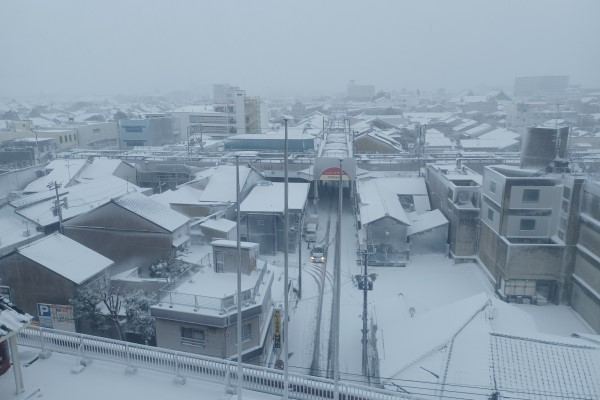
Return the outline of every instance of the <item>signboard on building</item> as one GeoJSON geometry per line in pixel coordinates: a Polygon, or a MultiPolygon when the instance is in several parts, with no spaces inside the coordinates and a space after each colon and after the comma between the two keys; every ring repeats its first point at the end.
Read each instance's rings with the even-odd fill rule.
{"type": "Polygon", "coordinates": [[[281,348],[281,310],[279,309],[275,309],[274,312],[273,319],[274,341],[274,348],[278,349],[281,348]]]}
{"type": "MultiPolygon", "coordinates": [[[[335,181],[340,179],[340,168],[338,167],[329,167],[322,172],[320,176],[320,180],[325,181],[335,181]]],[[[341,171],[342,175],[342,179],[343,181],[347,181],[349,180],[349,176],[346,171],[343,170],[341,171]]]]}
{"type": "Polygon", "coordinates": [[[10,287],[6,286],[0,285],[0,296],[2,296],[10,302],[12,303],[12,299],[11,294],[10,287]]]}
{"type": "Polygon", "coordinates": [[[75,332],[75,322],[73,316],[73,308],[69,305],[62,305],[39,303],[37,305],[38,316],[39,322],[41,327],[75,332]]]}

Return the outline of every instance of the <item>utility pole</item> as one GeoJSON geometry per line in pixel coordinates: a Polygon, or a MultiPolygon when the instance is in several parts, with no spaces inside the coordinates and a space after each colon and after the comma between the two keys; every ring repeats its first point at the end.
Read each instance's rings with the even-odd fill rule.
{"type": "Polygon", "coordinates": [[[363,321],[362,338],[362,369],[364,377],[368,376],[367,359],[368,358],[367,351],[367,335],[368,331],[367,320],[367,297],[369,288],[369,284],[367,282],[367,261],[368,255],[367,250],[364,250],[364,269],[362,282],[363,290],[363,313],[362,317],[363,321]]]}
{"type": "Polygon", "coordinates": [[[289,352],[288,347],[289,328],[287,325],[289,322],[289,312],[288,285],[289,277],[288,272],[289,268],[288,253],[289,240],[288,189],[288,117],[284,117],[285,128],[284,151],[284,309],[284,366],[284,399],[289,400],[289,364],[288,356],[289,352]]]}
{"type": "Polygon", "coordinates": [[[48,183],[47,187],[51,190],[55,190],[56,200],[55,198],[53,213],[58,216],[59,220],[59,231],[62,235],[63,231],[63,224],[62,207],[67,208],[68,204],[66,198],[63,199],[63,203],[62,205],[59,196],[58,190],[62,185],[54,181],[49,183],[48,183]]]}
{"type": "Polygon", "coordinates": [[[191,126],[189,124],[187,127],[187,156],[190,157],[190,130],[191,126]]]}
{"type": "Polygon", "coordinates": [[[340,322],[340,308],[341,262],[341,240],[342,218],[343,168],[343,159],[339,159],[339,180],[338,203],[338,216],[336,238],[336,249],[334,283],[334,315],[335,321],[334,344],[334,400],[340,400],[339,385],[339,350],[340,344],[339,340],[340,322]]]}
{"type": "Polygon", "coordinates": [[[301,254],[302,250],[302,241],[303,217],[303,213],[300,213],[300,219],[298,233],[298,270],[299,268],[298,275],[298,296],[299,300],[301,298],[302,286],[302,258],[301,254]]]}
{"type": "Polygon", "coordinates": [[[239,155],[236,155],[236,191],[237,213],[236,212],[237,220],[237,268],[237,338],[238,357],[237,361],[238,363],[237,382],[237,399],[242,400],[243,373],[242,358],[243,354],[242,347],[242,318],[241,295],[241,247],[240,224],[240,195],[239,162],[239,155]]]}

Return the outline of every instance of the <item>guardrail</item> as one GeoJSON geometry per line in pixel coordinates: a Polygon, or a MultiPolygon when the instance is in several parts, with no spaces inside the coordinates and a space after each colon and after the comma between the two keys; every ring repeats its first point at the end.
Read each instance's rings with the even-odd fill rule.
{"type": "MultiPolygon", "coordinates": [[[[194,265],[178,276],[174,281],[169,283],[159,290],[160,303],[166,303],[170,305],[180,305],[190,307],[197,309],[201,308],[226,312],[237,306],[237,294],[218,298],[202,295],[198,295],[178,292],[177,289],[183,280],[189,280],[204,266],[200,265],[194,265]]],[[[240,294],[240,298],[242,302],[254,301],[260,291],[260,287],[264,280],[264,276],[268,269],[264,261],[262,267],[255,284],[253,288],[244,290],[240,294]]]]}
{"type": "MultiPolygon", "coordinates": [[[[110,339],[77,333],[41,328],[28,328],[20,332],[17,338],[18,345],[38,348],[44,352],[52,351],[77,356],[84,360],[100,360],[117,363],[130,367],[149,369],[161,372],[174,374],[178,378],[195,378],[235,386],[237,379],[237,363],[226,360],[110,339]]],[[[251,390],[276,395],[284,395],[284,378],[283,371],[253,365],[243,364],[243,388],[251,390]]],[[[334,380],[293,373],[289,373],[289,397],[296,399],[334,399],[334,380]]],[[[412,395],[339,381],[340,400],[367,400],[418,399],[412,395]]]]}

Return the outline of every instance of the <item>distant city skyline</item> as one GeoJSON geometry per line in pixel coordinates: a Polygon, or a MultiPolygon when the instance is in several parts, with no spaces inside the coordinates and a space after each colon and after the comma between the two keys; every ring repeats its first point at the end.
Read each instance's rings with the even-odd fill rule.
{"type": "Polygon", "coordinates": [[[600,27],[595,20],[600,13],[600,2],[583,0],[576,2],[545,0],[485,2],[470,0],[455,1],[371,2],[335,0],[323,3],[313,0],[299,2],[263,1],[198,2],[186,0],[176,2],[132,0],[124,3],[119,1],[85,2],[74,0],[59,0],[54,2],[1,2],[0,13],[4,16],[0,29],[3,61],[0,65],[0,95],[9,97],[162,94],[175,91],[210,94],[213,83],[227,82],[244,88],[249,95],[282,96],[332,95],[344,93],[349,80],[374,85],[377,90],[436,90],[444,87],[448,93],[464,89],[501,88],[511,92],[516,76],[569,75],[571,83],[600,88],[600,52],[600,27]]]}

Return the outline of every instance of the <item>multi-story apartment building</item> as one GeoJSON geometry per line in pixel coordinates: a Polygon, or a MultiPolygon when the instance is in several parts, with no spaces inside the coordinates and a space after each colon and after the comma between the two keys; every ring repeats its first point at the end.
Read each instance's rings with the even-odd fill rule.
{"type": "Polygon", "coordinates": [[[213,88],[213,93],[214,111],[226,113],[230,126],[228,135],[241,134],[246,134],[246,95],[245,91],[237,87],[226,84],[216,84],[213,88]]]}
{"type": "Polygon", "coordinates": [[[268,128],[269,120],[269,110],[267,104],[257,96],[247,96],[245,102],[245,110],[246,114],[245,119],[246,129],[246,133],[251,134],[256,134],[261,133],[268,128]]]}
{"type": "Polygon", "coordinates": [[[182,137],[186,138],[199,135],[202,142],[206,137],[226,137],[232,134],[231,131],[235,130],[235,120],[228,117],[228,114],[224,112],[217,112],[213,106],[203,105],[198,106],[190,106],[182,107],[170,113],[170,115],[178,119],[182,137]]]}
{"type": "Polygon", "coordinates": [[[458,160],[456,164],[438,163],[426,165],[426,180],[432,208],[440,210],[448,220],[450,225],[448,238],[451,256],[456,260],[474,259],[477,255],[477,248],[479,232],[481,201],[481,176],[465,166],[458,160]]]}
{"type": "Polygon", "coordinates": [[[527,77],[515,77],[514,93],[514,97],[521,99],[525,98],[542,97],[560,97],[565,95],[566,93],[569,82],[569,76],[531,76],[527,77]]]}
{"type": "Polygon", "coordinates": [[[485,167],[482,188],[482,197],[480,239],[478,254],[480,260],[486,268],[491,280],[495,283],[498,294],[503,298],[510,300],[521,296],[531,301],[547,299],[554,302],[559,301],[561,263],[565,244],[556,235],[559,218],[560,202],[563,188],[560,176],[533,170],[498,165],[485,167]]]}

